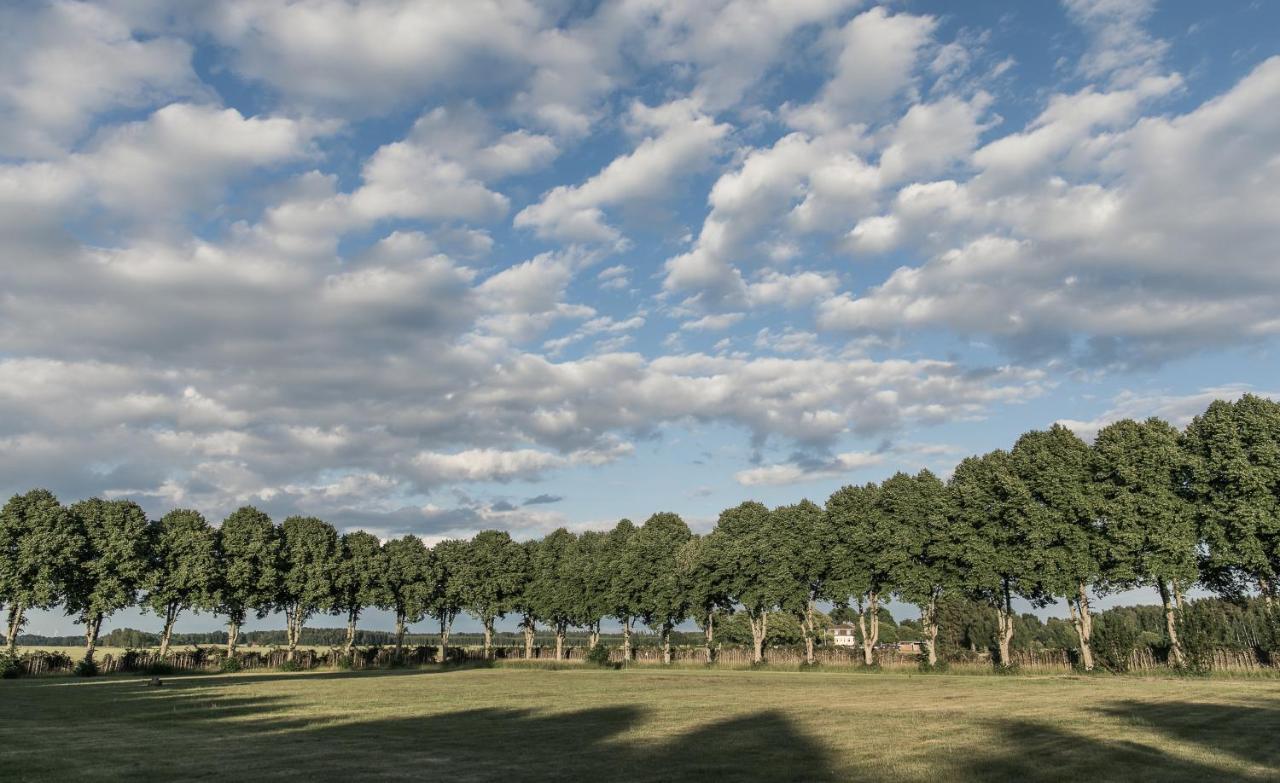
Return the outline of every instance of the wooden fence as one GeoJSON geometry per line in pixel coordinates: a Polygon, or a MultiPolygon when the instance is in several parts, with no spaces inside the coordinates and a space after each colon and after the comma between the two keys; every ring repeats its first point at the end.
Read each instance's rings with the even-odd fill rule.
{"type": "MultiPolygon", "coordinates": [[[[129,651],[118,655],[104,654],[97,659],[100,673],[215,672],[222,668],[226,653],[220,648],[200,648],[172,653],[163,659],[152,651],[129,651]]],[[[301,669],[329,668],[368,669],[397,665],[414,666],[437,662],[437,646],[406,646],[398,658],[393,647],[356,648],[348,659],[340,647],[324,651],[298,649],[294,663],[301,669]]],[[[1065,673],[1073,671],[1073,662],[1067,650],[1013,652],[1014,661],[1022,670],[1035,673],[1065,673]]],[[[1221,649],[1212,651],[1207,662],[1212,670],[1231,672],[1273,670],[1277,667],[1260,659],[1254,651],[1221,649]]],[[[75,668],[77,661],[62,653],[28,653],[22,657],[23,672],[28,675],[68,673],[75,668]]],[[[274,649],[267,652],[243,652],[236,655],[241,670],[277,669],[288,661],[287,649],[274,649]]],[[[861,648],[821,647],[815,651],[815,662],[825,666],[858,667],[863,663],[861,648]]],[[[884,670],[917,669],[919,656],[887,649],[876,651],[876,662],[884,670]]],[[[714,649],[715,664],[726,666],[748,666],[753,662],[750,648],[720,646],[714,649]]],[[[803,648],[771,648],[764,653],[768,664],[794,667],[805,662],[803,648]]],[[[1146,648],[1132,653],[1129,670],[1139,672],[1167,670],[1169,666],[1146,648]]],[[[673,647],[672,662],[685,665],[706,663],[703,647],[673,647]]],[[[481,647],[448,647],[447,658],[452,664],[483,660],[484,654],[481,647]]],[[[975,654],[968,660],[949,662],[952,670],[967,671],[989,670],[992,664],[985,654],[975,654]]],[[[652,647],[633,648],[633,664],[661,664],[662,650],[652,647]]],[[[494,646],[492,655],[499,660],[524,660],[524,646],[494,646]]],[[[588,652],[586,646],[565,647],[563,660],[580,663],[588,652]]],[[[554,660],[554,646],[534,646],[533,660],[554,660]]],[[[611,660],[620,664],[623,660],[621,648],[612,647],[611,660]]]]}

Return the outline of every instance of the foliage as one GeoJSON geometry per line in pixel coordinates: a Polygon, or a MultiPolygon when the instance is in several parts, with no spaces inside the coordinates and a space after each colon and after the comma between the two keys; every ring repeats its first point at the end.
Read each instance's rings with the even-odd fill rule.
{"type": "Polygon", "coordinates": [[[251,611],[260,618],[265,617],[278,597],[281,575],[278,532],[266,514],[251,506],[245,506],[236,510],[223,521],[217,536],[218,576],[215,589],[215,606],[218,613],[228,616],[231,622],[236,625],[243,623],[251,611]]]}
{"type": "Polygon", "coordinates": [[[281,672],[290,673],[301,672],[306,670],[306,667],[296,660],[290,660],[286,659],[277,666],[277,670],[281,672]]]}
{"type": "Polygon", "coordinates": [[[122,500],[107,501],[96,498],[75,503],[69,510],[80,549],[77,567],[68,580],[65,604],[68,613],[78,615],[91,641],[95,642],[103,618],[135,604],[139,590],[149,575],[151,564],[149,523],[142,509],[134,502],[122,500]]]}
{"type": "Polygon", "coordinates": [[[610,659],[611,652],[609,647],[603,644],[598,644],[589,649],[584,658],[585,662],[589,665],[607,668],[613,668],[614,665],[610,659]]]}
{"type": "Polygon", "coordinates": [[[13,679],[22,676],[24,670],[21,656],[16,653],[5,650],[0,652],[0,678],[5,679],[13,679]]]}
{"type": "Polygon", "coordinates": [[[1098,662],[1102,667],[1110,671],[1120,673],[1129,671],[1133,654],[1138,648],[1140,640],[1139,628],[1131,615],[1124,613],[1107,612],[1099,615],[1095,621],[1093,643],[1098,662]]]}
{"type": "Polygon", "coordinates": [[[99,673],[99,667],[96,661],[92,658],[87,657],[77,662],[73,671],[74,676],[81,677],[96,677],[99,673]]]}
{"type": "Polygon", "coordinates": [[[228,656],[222,659],[219,664],[219,671],[222,673],[237,673],[243,670],[243,664],[241,658],[233,655],[234,656],[228,656]]]}

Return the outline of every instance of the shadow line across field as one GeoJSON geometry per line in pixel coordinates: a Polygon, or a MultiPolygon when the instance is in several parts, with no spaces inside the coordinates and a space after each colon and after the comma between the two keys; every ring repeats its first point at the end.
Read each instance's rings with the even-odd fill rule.
{"type": "MultiPolygon", "coordinates": [[[[10,722],[0,723],[0,760],[21,779],[166,779],[220,776],[207,765],[220,758],[235,769],[234,779],[293,780],[440,778],[452,780],[771,780],[1096,780],[1207,781],[1239,776],[1240,771],[1213,764],[1214,754],[1225,754],[1251,766],[1260,779],[1280,774],[1280,706],[1267,700],[1234,704],[1110,702],[1096,710],[1098,717],[1132,726],[1131,738],[1096,739],[1033,720],[1007,720],[977,725],[981,738],[960,747],[922,749],[910,765],[891,769],[876,761],[876,752],[851,759],[804,731],[783,710],[767,708],[700,726],[673,739],[650,732],[651,710],[640,706],[612,705],[565,711],[483,707],[423,715],[368,718],[336,716],[332,709],[311,716],[290,696],[245,694],[239,686],[299,677],[295,675],[259,675],[242,677],[176,678],[155,690],[135,680],[106,683],[97,692],[96,737],[62,755],[21,753],[3,734],[10,722]],[[92,769],[69,767],[76,754],[93,752],[92,769]],[[1159,739],[1179,747],[1176,755],[1147,743],[1159,739]]],[[[310,674],[309,679],[436,676],[440,671],[404,671],[310,674]]],[[[84,742],[89,723],[72,722],[59,731],[64,741],[84,742]]],[[[849,725],[849,732],[867,732],[867,725],[849,725]]],[[[888,750],[896,738],[886,735],[881,741],[888,750]]]]}

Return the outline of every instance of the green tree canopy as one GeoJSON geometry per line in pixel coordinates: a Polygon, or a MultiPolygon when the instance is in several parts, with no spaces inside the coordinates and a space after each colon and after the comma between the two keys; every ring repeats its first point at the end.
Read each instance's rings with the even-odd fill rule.
{"type": "Polygon", "coordinates": [[[1091,646],[1092,624],[1089,597],[1089,588],[1102,578],[1100,526],[1098,520],[1098,499],[1091,472],[1092,455],[1089,446],[1063,425],[1055,424],[1049,430],[1028,432],[1019,438],[1011,453],[1014,469],[1028,490],[1038,512],[1032,517],[1036,525],[1033,542],[1040,555],[1040,580],[1047,595],[1065,597],[1077,633],[1078,647],[1085,670],[1092,670],[1094,664],[1091,646]]]}
{"type": "Polygon", "coordinates": [[[1185,497],[1183,480],[1188,470],[1177,429],[1158,418],[1143,421],[1121,420],[1102,429],[1095,439],[1093,469],[1100,495],[1106,573],[1120,586],[1152,586],[1159,591],[1166,614],[1166,630],[1174,663],[1180,665],[1186,661],[1176,631],[1176,605],[1181,604],[1181,595],[1198,577],[1196,550],[1198,540],[1191,508],[1185,497]]]}
{"type": "Polygon", "coordinates": [[[335,611],[347,614],[347,634],[345,648],[349,654],[355,642],[356,629],[359,617],[364,608],[378,604],[381,598],[382,576],[384,569],[381,543],[377,537],[364,531],[354,531],[341,536],[333,583],[334,590],[333,607],[335,611]]]}
{"type": "Polygon", "coordinates": [[[442,663],[446,660],[448,642],[454,620],[463,610],[468,588],[467,584],[469,548],[465,541],[450,539],[439,542],[432,548],[431,569],[431,589],[428,599],[428,613],[438,621],[440,630],[440,643],[438,651],[438,661],[442,663]]]}
{"type": "Polygon", "coordinates": [[[15,648],[17,635],[22,629],[26,609],[50,609],[64,599],[65,586],[79,564],[78,558],[80,542],[70,514],[51,493],[41,488],[11,498],[0,511],[0,603],[8,604],[7,643],[11,653],[15,648]]]}
{"type": "Polygon", "coordinates": [[[143,510],[131,501],[92,499],[75,503],[69,511],[80,540],[77,567],[68,582],[65,606],[68,614],[78,615],[86,633],[86,659],[92,661],[103,619],[115,612],[136,604],[139,589],[144,585],[151,566],[149,523],[143,510]]]}
{"type": "Polygon", "coordinates": [[[692,536],[686,523],[675,513],[661,512],[653,515],[638,529],[628,542],[625,554],[628,569],[644,585],[639,606],[639,614],[649,627],[659,633],[664,652],[664,662],[670,663],[670,635],[673,628],[689,615],[689,595],[686,572],[680,567],[682,549],[692,536]]]}
{"type": "Polygon", "coordinates": [[[461,581],[465,590],[463,606],[466,611],[481,621],[485,634],[484,651],[486,659],[492,656],[492,640],[495,621],[511,611],[524,579],[524,552],[506,531],[485,530],[479,532],[470,540],[461,581]]]}
{"type": "Polygon", "coordinates": [[[337,534],[333,526],[315,517],[293,516],[284,519],[280,529],[281,576],[276,604],[286,617],[289,659],[293,661],[303,628],[313,614],[333,610],[335,589],[339,559],[339,543],[337,534]]]}
{"type": "Polygon", "coordinates": [[[182,611],[212,608],[215,602],[217,563],[216,533],[200,512],[188,509],[174,509],[151,527],[151,553],[153,560],[145,581],[144,605],[164,620],[160,641],[160,656],[167,654],[175,622],[182,611]]]}
{"type": "Polygon", "coordinates": [[[379,591],[379,607],[392,612],[395,617],[396,653],[400,654],[403,648],[403,639],[407,625],[421,621],[428,611],[434,586],[433,575],[432,554],[421,539],[414,535],[406,535],[401,538],[388,541],[383,548],[382,568],[379,591]]]}
{"type": "Polygon", "coordinates": [[[1256,588],[1268,606],[1273,607],[1280,584],[1280,403],[1248,393],[1235,402],[1215,401],[1187,427],[1183,443],[1190,458],[1187,467],[1187,490],[1194,503],[1200,534],[1206,544],[1207,555],[1203,571],[1209,585],[1223,594],[1236,597],[1256,588]]]}
{"type": "Polygon", "coordinates": [[[556,636],[556,659],[563,658],[564,638],[568,627],[574,621],[577,609],[571,571],[572,566],[571,551],[576,537],[564,528],[559,528],[546,536],[533,550],[530,563],[531,577],[529,588],[531,605],[537,618],[551,626],[556,636]]]}
{"type": "Polygon", "coordinates": [[[217,533],[216,550],[219,565],[215,588],[215,610],[228,617],[228,655],[235,654],[240,629],[250,611],[260,618],[265,617],[275,605],[282,575],[281,569],[279,532],[266,514],[251,506],[243,506],[230,514],[223,522],[217,533]]]}
{"type": "Polygon", "coordinates": [[[719,556],[717,579],[724,587],[731,600],[742,607],[750,620],[755,661],[762,661],[770,611],[780,608],[794,594],[795,584],[787,565],[787,559],[776,544],[779,539],[774,517],[762,503],[750,501],[724,511],[719,516],[715,530],[723,544],[718,550],[719,556]]]}
{"type": "Polygon", "coordinates": [[[972,597],[994,608],[997,615],[997,641],[1001,665],[1011,665],[1010,646],[1014,633],[1013,596],[1020,596],[1034,603],[1043,602],[1045,594],[1041,580],[1043,557],[1037,546],[1042,510],[1033,502],[1029,489],[1018,475],[1008,452],[998,449],[981,457],[968,457],[957,466],[950,483],[955,522],[951,527],[962,587],[972,597]]]}

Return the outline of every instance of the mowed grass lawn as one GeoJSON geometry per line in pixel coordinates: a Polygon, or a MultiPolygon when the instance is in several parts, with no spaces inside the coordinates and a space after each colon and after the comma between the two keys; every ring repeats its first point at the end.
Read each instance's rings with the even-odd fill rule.
{"type": "Polygon", "coordinates": [[[73,780],[619,780],[1092,780],[1208,781],[1227,779],[1280,779],[1280,681],[962,676],[634,668],[629,670],[454,669],[171,677],[158,689],[135,677],[29,679],[0,683],[0,780],[73,780]]]}

